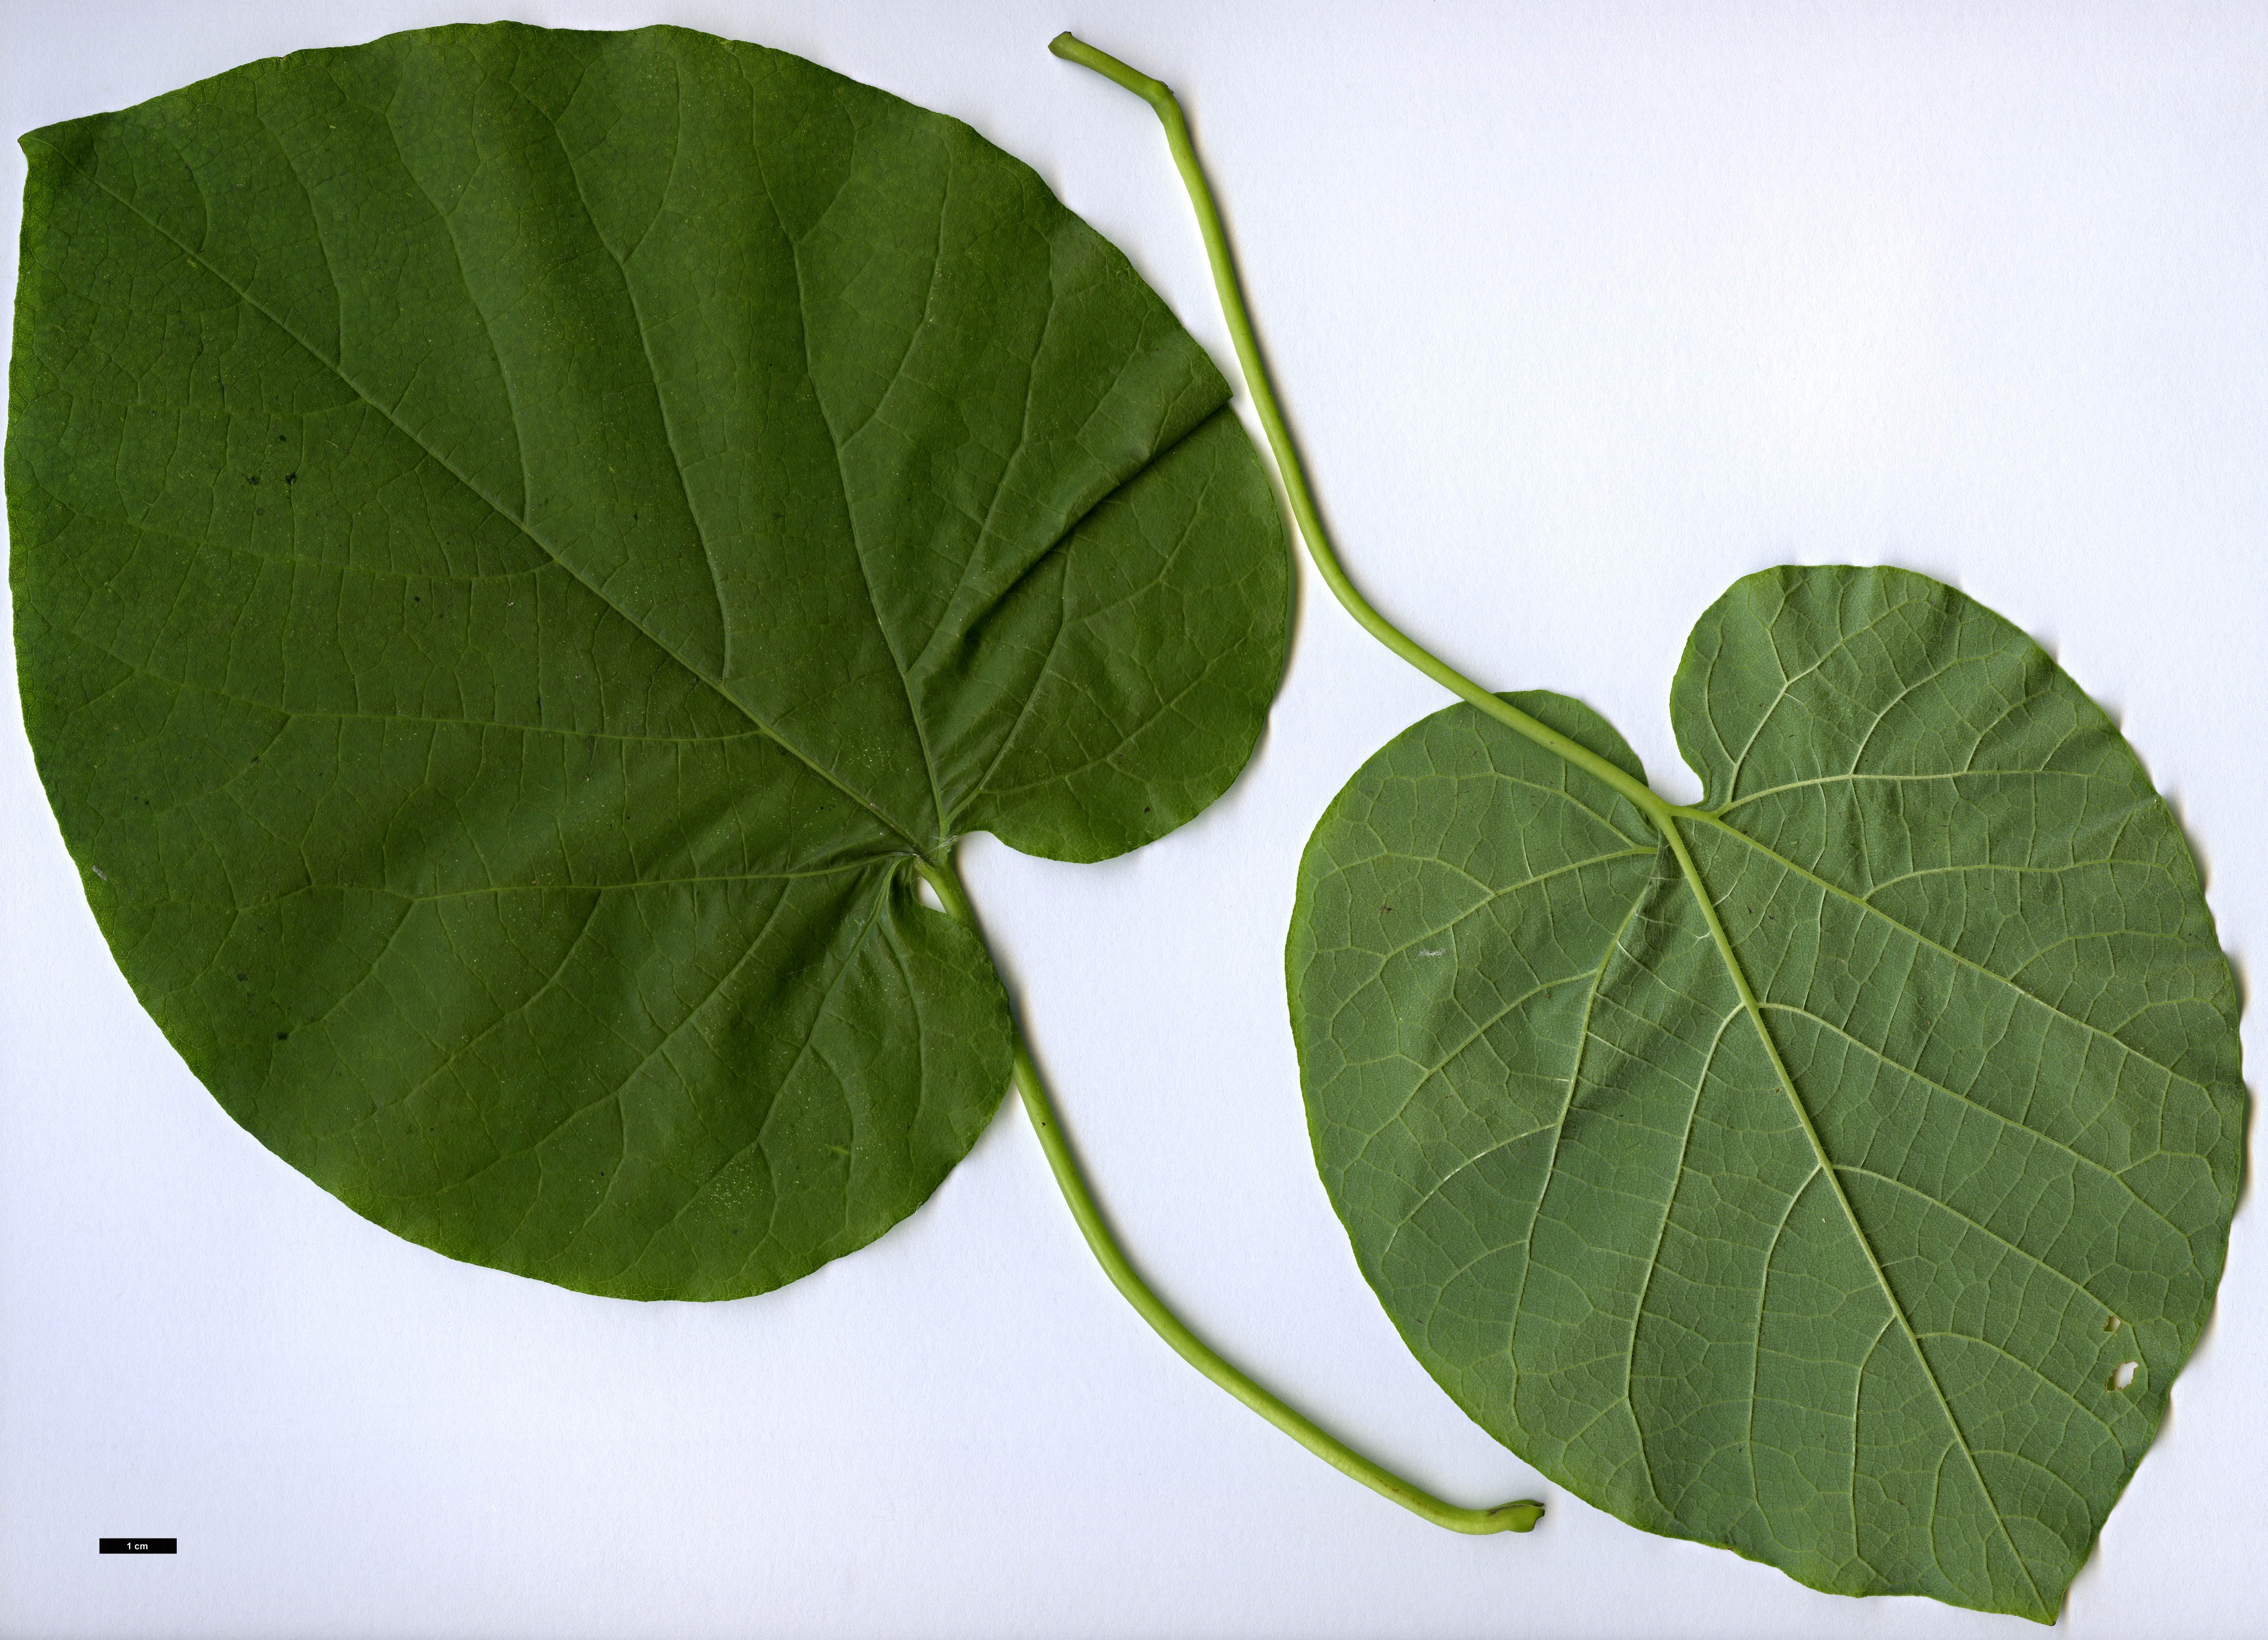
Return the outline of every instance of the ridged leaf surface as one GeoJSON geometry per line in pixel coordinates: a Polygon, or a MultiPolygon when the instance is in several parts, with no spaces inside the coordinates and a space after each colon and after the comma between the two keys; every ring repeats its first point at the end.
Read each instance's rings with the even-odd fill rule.
{"type": "MultiPolygon", "coordinates": [[[[2151,1438],[2210,1309],[2240,1180],[2244,1115],[2235,990],[2183,832],[2109,717],[2024,634],[1950,587],[1896,570],[1780,569],[1740,581],[1696,628],[1673,688],[1674,727],[1707,795],[1669,818],[1692,854],[1697,884],[1640,805],[1467,704],[1437,713],[1389,743],[1344,788],[1304,857],[1287,960],[1292,1007],[1317,1159],[1363,1269],[1418,1358],[1473,1418],[1557,1482],[1641,1527],[1731,1548],[1830,1592],[1912,1593],[2049,1621],[2151,1438]]],[[[1506,697],[1636,776],[1638,760],[1602,719],[1563,696],[1506,697]]]]}
{"type": "Polygon", "coordinates": [[[911,862],[973,829],[1066,860],[1103,858],[1167,833],[1225,790],[1253,748],[1283,664],[1288,565],[1270,490],[1219,374],[1117,252],[1059,204],[1033,173],[960,124],[785,55],[676,29],[581,34],[501,25],[437,29],[253,64],[142,105],[32,133],[6,458],[18,665],[40,770],[103,930],[137,995],[232,1115],[294,1166],[378,1223],[459,1257],[628,1297],[721,1298],[772,1288],[873,1239],[926,1198],[990,1118],[1010,1074],[1006,999],[976,938],[915,898],[911,862]]]}

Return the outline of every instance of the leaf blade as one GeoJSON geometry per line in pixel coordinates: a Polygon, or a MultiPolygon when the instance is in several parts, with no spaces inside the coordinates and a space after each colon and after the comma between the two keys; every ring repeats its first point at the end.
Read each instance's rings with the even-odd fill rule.
{"type": "MultiPolygon", "coordinates": [[[[1381,1247],[1361,1197],[1374,1178],[1418,1169],[1411,1146],[1358,1178],[1345,1171],[1332,1117],[1349,1099],[1300,1004],[1293,1011],[1320,1160],[1366,1275],[1428,1370],[1485,1426],[1577,1492],[1650,1529],[1725,1545],[1830,1591],[1915,1592],[2048,1621],[2162,1416],[2165,1391],[2203,1326],[2225,1244],[2242,1145],[2234,988],[2180,830],[2110,722],[2027,637],[1952,590],[1896,570],[1789,570],[1749,577],[1698,623],[1672,696],[1681,745],[1708,787],[1704,810],[1674,812],[1697,878],[1662,854],[1597,971],[1606,1006],[1587,1015],[1553,1147],[1475,1156],[1466,1166],[1497,1176],[1415,1238],[1381,1247]],[[2118,1386],[2114,1365],[2132,1357],[2149,1381],[2118,1386]]],[[[1327,813],[1304,864],[1290,965],[1294,994],[1346,986],[1301,945],[1343,849],[1343,811],[1382,753],[1327,813]]],[[[1511,733],[1460,707],[1410,731],[1395,747],[1461,716],[1523,758],[1511,733]]],[[[1483,1105],[1500,1092],[1476,1077],[1456,1096],[1483,1105]]]]}
{"type": "Polygon", "coordinates": [[[1218,373],[1119,254],[974,131],[791,57],[674,28],[586,35],[501,25],[445,28],[251,65],[134,108],[33,133],[7,456],[18,651],[34,754],[99,919],[137,994],[226,1107],[274,1150],[379,1223],[458,1256],[624,1297],[726,1297],[780,1284],[876,1236],[926,1197],[982,1129],[1008,1081],[1007,1004],[976,938],[913,897],[912,862],[977,824],[1072,857],[1099,858],[1161,835],[1215,798],[1249,756],[1282,666],[1288,577],[1280,525],[1218,373]],[[1138,620],[1110,621],[1116,559],[1168,526],[1187,541],[1149,565],[1138,620]],[[1211,624],[1160,637],[1157,605],[1202,599],[1211,624]],[[1209,482],[1181,483],[1171,462],[1194,435],[1209,482]],[[1078,616],[1032,662],[1056,606],[1078,616]]]}

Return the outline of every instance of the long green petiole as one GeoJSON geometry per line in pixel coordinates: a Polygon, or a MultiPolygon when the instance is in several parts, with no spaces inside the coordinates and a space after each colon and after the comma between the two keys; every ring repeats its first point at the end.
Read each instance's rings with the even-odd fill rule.
{"type": "MultiPolygon", "coordinates": [[[[1445,1502],[1347,1446],[1239,1370],[1199,1338],[1143,1279],[1114,1235],[1086,1179],[1020,1030],[1014,1044],[1013,1080],[1057,1180],[1093,1254],[1122,1295],[1180,1356],[1215,1384],[1333,1467],[1438,1526],[1470,1534],[1529,1531],[1543,1511],[1542,1504],[1528,1499],[1486,1510],[1462,1508],[1445,1502]]],[[[972,905],[949,855],[937,861],[917,860],[917,868],[948,914],[983,938],[972,905]]]]}
{"type": "Polygon", "coordinates": [[[1503,700],[1426,650],[1388,621],[1351,583],[1332,547],[1260,351],[1217,202],[1197,158],[1185,115],[1169,87],[1065,32],[1049,43],[1053,55],[1092,70],[1140,97],[1156,110],[1197,217],[1221,305],[1253,401],[1278,466],[1297,526],[1317,570],[1336,597],[1360,625],[1395,654],[1473,705],[1612,786],[1663,821],[1669,806],[1641,782],[1503,700]]]}
{"type": "MultiPolygon", "coordinates": [[[[1278,467],[1299,531],[1322,579],[1353,618],[1388,650],[1477,709],[1604,783],[1643,809],[1668,841],[1692,888],[1707,907],[1711,903],[1673,820],[1722,824],[1717,814],[1670,804],[1641,781],[1511,704],[1434,655],[1388,621],[1350,580],[1331,543],[1261,353],[1216,201],[1198,159],[1184,114],[1169,87],[1065,32],[1049,43],[1053,55],[1092,70],[1146,100],[1158,114],[1197,215],[1222,309],[1252,398],[1278,467]]],[[[1726,961],[1735,961],[1726,945],[1726,961]]]]}

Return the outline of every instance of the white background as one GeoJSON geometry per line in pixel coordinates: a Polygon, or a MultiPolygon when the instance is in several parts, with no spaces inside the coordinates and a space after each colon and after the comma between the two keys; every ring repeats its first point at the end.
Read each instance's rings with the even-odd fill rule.
{"type": "MultiPolygon", "coordinates": [[[[1159,1285],[1228,1353],[1358,1444],[1462,1501],[1543,1495],[1552,1510],[1532,1536],[1465,1541],[1423,1525],[1331,1473],[1194,1376],[1147,1333],[1092,1266],[1012,1105],[928,1207],[873,1247],[777,1295],[712,1306],[610,1302],[446,1261],[367,1224],[261,1149],[201,1090],[128,994],[89,917],[35,780],[9,678],[0,716],[0,1630],[20,1636],[2013,1635],[2029,1629],[1915,1600],[1838,1600],[1724,1553],[1642,1534],[1548,1487],[1462,1416],[1405,1352],[1359,1277],[1309,1160],[1279,967],[1298,854],[1314,816],[1370,751],[1446,697],[1355,631],[1309,576],[1292,671],[1259,758],[1227,799],[1174,838],[1103,868],[1043,864],[976,839],[965,866],[1100,1190],[1159,1285]],[[176,1558],[97,1557],[97,1535],[176,1534],[176,1558]]],[[[1667,731],[1667,688],[1689,625],[1737,574],[1781,561],[1897,563],[1950,579],[2034,633],[2117,715],[2192,832],[2239,971],[2268,936],[2268,10],[2254,5],[1009,4],[524,4],[508,11],[425,0],[181,4],[9,0],[0,17],[0,132],[128,104],[258,56],[471,16],[602,27],[669,20],[779,46],[975,123],[1120,244],[1233,374],[1192,224],[1149,111],[1043,48],[1067,25],[1175,85],[1197,120],[1286,396],[1348,561],[1388,613],[1491,685],[1576,693],[1619,724],[1671,794],[1695,792],[1667,731]]],[[[2064,1619],[2079,1636],[2267,1633],[2268,1253],[2256,1202],[2239,1213],[2217,1316],[2064,1619]]],[[[22,159],[0,157],[0,253],[12,261],[22,159]]]]}

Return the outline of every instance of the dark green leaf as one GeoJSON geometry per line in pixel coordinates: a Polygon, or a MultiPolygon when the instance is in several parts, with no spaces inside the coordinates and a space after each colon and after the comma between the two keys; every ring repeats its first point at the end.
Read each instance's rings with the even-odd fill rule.
{"type": "Polygon", "coordinates": [[[39,768],[102,927],[136,992],[223,1105],[264,1143],[362,1213],[450,1254],[610,1294],[717,1298],[772,1288],[871,1239],[924,1200],[990,1118],[1010,1074],[1005,997],[975,936],[916,900],[912,861],[974,828],[1055,858],[1101,859],[1170,831],[1222,791],[1250,754],[1283,664],[1288,568],[1271,495],[1220,376],[1120,254],[968,129],[787,55],[672,28],[597,35],[502,26],[433,30],[254,64],[137,107],[32,134],[6,463],[19,667],[39,768]]]}
{"type": "MultiPolygon", "coordinates": [[[[1742,580],[1697,625],[1674,684],[1674,727],[1708,792],[1697,809],[1648,813],[1468,704],[1436,714],[1389,743],[1340,792],[1307,850],[1287,960],[1292,1013],[1319,1165],[1364,1270],[1414,1352],[1470,1416],[1552,1478],[1641,1527],[1732,1548],[1830,1592],[1909,1592],[2049,1621],[2155,1430],[2213,1301],[2240,1178],[2244,1113],[2235,988],[2182,831],[2110,721],[2024,634],[1948,586],[1901,570],[1777,570],[1742,580]],[[1690,882],[1657,824],[1675,825],[1700,873],[1690,882]]],[[[1507,698],[1636,776],[1629,747],[1587,708],[1549,695],[1507,698]]]]}

